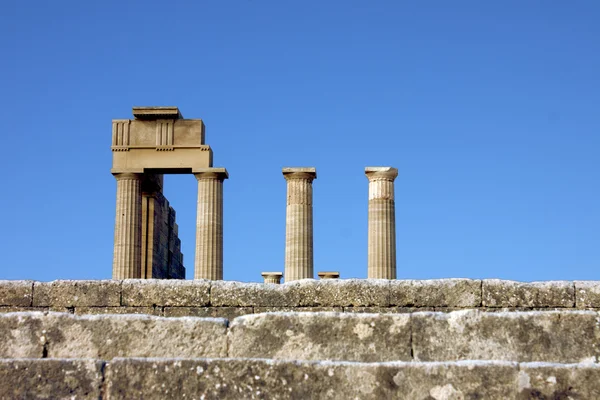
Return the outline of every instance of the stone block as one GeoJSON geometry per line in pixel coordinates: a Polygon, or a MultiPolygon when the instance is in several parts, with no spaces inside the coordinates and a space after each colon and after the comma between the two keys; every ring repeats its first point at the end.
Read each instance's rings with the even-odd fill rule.
{"type": "Polygon", "coordinates": [[[575,292],[573,282],[567,281],[557,281],[535,282],[530,283],[493,279],[483,280],[483,298],[482,303],[484,307],[550,307],[575,307],[575,292]]]}
{"type": "Polygon", "coordinates": [[[106,368],[106,390],[108,398],[142,398],[148,400],[169,398],[230,399],[270,398],[277,399],[358,399],[373,400],[398,398],[416,400],[445,399],[479,399],[502,400],[515,398],[518,369],[516,364],[495,362],[443,363],[418,364],[401,362],[376,364],[328,362],[291,361],[250,359],[207,359],[149,360],[120,358],[112,361],[106,368]]]}
{"type": "Polygon", "coordinates": [[[211,292],[211,306],[245,306],[268,307],[310,307],[319,306],[332,307],[355,306],[387,306],[389,302],[388,280],[361,280],[357,279],[337,280],[320,280],[304,279],[279,285],[274,285],[258,283],[246,283],[230,281],[216,281],[212,283],[211,292]]]}
{"type": "Polygon", "coordinates": [[[0,314],[0,354],[0,358],[42,358],[44,351],[45,339],[43,333],[43,323],[44,313],[38,312],[18,312],[13,313],[0,314]]]}
{"type": "Polygon", "coordinates": [[[576,308],[600,308],[600,281],[575,281],[576,299],[576,308]]]}
{"type": "Polygon", "coordinates": [[[48,307],[24,307],[4,306],[0,306],[0,313],[18,312],[39,311],[48,311],[48,307]]]}
{"type": "Polygon", "coordinates": [[[534,363],[524,363],[519,365],[519,374],[518,381],[519,399],[600,399],[600,364],[570,364],[564,365],[556,364],[534,363]]]}
{"type": "Polygon", "coordinates": [[[153,315],[158,316],[162,314],[161,309],[157,308],[149,307],[131,307],[124,306],[120,307],[74,307],[74,315],[84,315],[119,314],[140,314],[153,315]]]}
{"type": "Polygon", "coordinates": [[[226,355],[227,336],[227,321],[222,319],[182,318],[167,318],[144,315],[98,315],[76,316],[65,314],[48,313],[43,323],[46,331],[48,357],[57,358],[93,358],[107,360],[117,357],[222,357],[226,355]]]}
{"type": "Polygon", "coordinates": [[[0,399],[101,399],[101,391],[103,362],[92,360],[21,359],[19,360],[0,360],[0,399]]]}
{"type": "Polygon", "coordinates": [[[40,306],[69,307],[82,306],[119,306],[121,294],[121,282],[114,280],[58,280],[50,282],[35,282],[33,289],[33,306],[40,306]]]}
{"type": "Polygon", "coordinates": [[[142,306],[186,306],[193,307],[208,306],[210,299],[210,281],[206,280],[177,280],[171,279],[167,280],[147,279],[139,280],[135,279],[124,280],[122,286],[122,305],[139,307],[142,306]]]}
{"type": "Polygon", "coordinates": [[[567,363],[572,363],[597,360],[600,348],[600,327],[598,323],[598,314],[590,311],[562,311],[494,313],[469,310],[446,313],[412,313],[412,343],[415,361],[489,360],[499,360],[525,362],[533,361],[567,363]]]}
{"type": "Polygon", "coordinates": [[[224,318],[228,320],[232,320],[236,317],[253,313],[253,307],[165,307],[163,313],[165,317],[182,317],[186,316],[203,317],[224,318]]]}
{"type": "Polygon", "coordinates": [[[394,306],[411,307],[459,307],[463,308],[472,307],[479,307],[481,304],[481,280],[459,279],[436,279],[434,280],[394,280],[390,281],[390,305],[394,306]]]}
{"type": "Polygon", "coordinates": [[[318,312],[314,313],[270,313],[249,315],[237,318],[230,324],[229,339],[229,357],[254,357],[280,359],[313,360],[336,360],[369,362],[411,359],[410,338],[410,315],[402,314],[362,314],[318,312]]]}
{"type": "Polygon", "coordinates": [[[27,307],[32,305],[33,291],[33,281],[19,280],[0,280],[0,306],[10,306],[27,307]]]}

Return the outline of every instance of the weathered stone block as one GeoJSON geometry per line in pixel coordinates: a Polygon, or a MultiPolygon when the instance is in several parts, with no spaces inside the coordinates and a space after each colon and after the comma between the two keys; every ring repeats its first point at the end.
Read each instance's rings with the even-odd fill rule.
{"type": "Polygon", "coordinates": [[[99,399],[101,395],[102,373],[103,362],[92,360],[53,360],[49,359],[25,360],[0,360],[0,399],[99,399]]]}
{"type": "Polygon", "coordinates": [[[390,281],[390,305],[394,306],[413,307],[479,307],[481,303],[481,280],[459,279],[436,279],[434,280],[394,280],[390,281]]]}
{"type": "Polygon", "coordinates": [[[361,314],[317,312],[315,313],[272,313],[248,315],[234,319],[230,325],[229,338],[229,357],[251,357],[306,360],[337,360],[370,362],[374,361],[411,360],[410,339],[410,315],[402,314],[361,314]]]}
{"type": "Polygon", "coordinates": [[[576,304],[577,308],[600,308],[600,281],[575,281],[576,299],[576,304]]]}
{"type": "Polygon", "coordinates": [[[301,280],[279,285],[257,283],[245,283],[233,281],[213,281],[211,288],[211,297],[210,302],[212,306],[222,306],[245,307],[259,306],[280,307],[298,307],[303,301],[303,296],[314,298],[314,289],[316,285],[316,281],[312,280],[301,280]]]}
{"type": "Polygon", "coordinates": [[[236,317],[253,313],[253,307],[165,307],[164,312],[164,316],[169,317],[182,317],[186,316],[201,317],[209,317],[224,318],[228,320],[232,320],[236,317]]]}
{"type": "Polygon", "coordinates": [[[339,280],[320,280],[304,279],[279,285],[235,282],[231,281],[217,281],[212,283],[211,292],[211,306],[245,306],[268,307],[312,307],[317,306],[332,307],[355,306],[387,306],[389,302],[389,280],[361,280],[357,279],[339,280]]]}
{"type": "Polygon", "coordinates": [[[170,398],[242,399],[259,398],[288,399],[387,399],[398,398],[416,400],[445,399],[485,399],[496,400],[513,399],[516,392],[517,364],[496,362],[442,363],[417,364],[404,362],[377,364],[239,359],[150,360],[133,359],[115,359],[106,368],[106,390],[109,398],[143,398],[148,400],[170,398]]]}
{"type": "Polygon", "coordinates": [[[74,315],[90,315],[113,314],[141,314],[161,316],[161,309],[157,308],[149,307],[134,307],[123,306],[119,307],[74,307],[74,315]]]}
{"type": "Polygon", "coordinates": [[[569,281],[559,281],[533,282],[529,283],[494,279],[483,280],[483,299],[482,303],[484,307],[574,307],[575,302],[574,283],[569,281]]]}
{"type": "Polygon", "coordinates": [[[50,282],[35,282],[33,289],[33,306],[40,306],[69,307],[80,306],[120,306],[121,286],[120,281],[110,280],[58,280],[50,282]]]}
{"type": "Polygon", "coordinates": [[[0,358],[41,358],[43,355],[45,340],[43,336],[43,320],[44,314],[40,312],[19,312],[13,313],[0,314],[0,358]]]}
{"type": "Polygon", "coordinates": [[[227,321],[222,319],[182,318],[167,318],[144,315],[99,315],[77,316],[66,314],[48,313],[43,324],[46,332],[48,357],[59,358],[93,358],[107,360],[117,357],[222,357],[226,355],[227,336],[227,321]]]}
{"type": "Polygon", "coordinates": [[[5,306],[1,306],[0,309],[0,313],[18,312],[39,311],[48,311],[48,307],[23,307],[5,306]]]}
{"type": "Polygon", "coordinates": [[[0,280],[0,306],[16,306],[27,307],[32,305],[33,289],[33,281],[19,280],[0,280]]]}
{"type": "Polygon", "coordinates": [[[472,310],[466,310],[448,313],[412,313],[412,342],[415,360],[422,361],[483,360],[499,360],[524,362],[535,361],[569,363],[597,360],[600,348],[600,326],[598,326],[598,314],[590,311],[561,311],[493,313],[472,310]]]}
{"type": "Polygon", "coordinates": [[[600,399],[600,364],[570,364],[566,365],[537,363],[524,363],[519,366],[518,386],[520,399],[600,399]]]}
{"type": "Polygon", "coordinates": [[[190,306],[197,307],[209,305],[210,297],[210,281],[204,280],[165,280],[147,279],[137,280],[132,279],[130,280],[124,280],[122,286],[122,305],[127,306],[190,306]]]}

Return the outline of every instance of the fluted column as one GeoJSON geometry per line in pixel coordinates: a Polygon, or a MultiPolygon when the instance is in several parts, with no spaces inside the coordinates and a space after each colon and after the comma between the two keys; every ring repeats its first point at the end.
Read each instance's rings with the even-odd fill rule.
{"type": "Polygon", "coordinates": [[[113,279],[141,278],[141,243],[142,229],[141,178],[141,174],[129,173],[118,173],[114,175],[117,181],[116,212],[114,243],[113,270],[113,279]]]}
{"type": "Polygon", "coordinates": [[[395,219],[394,181],[398,174],[397,168],[389,167],[366,167],[365,172],[369,182],[368,225],[368,278],[391,279],[396,279],[396,244],[395,219]]]}
{"type": "Polygon", "coordinates": [[[283,168],[283,174],[287,182],[286,232],[285,263],[285,269],[284,274],[286,282],[313,277],[313,222],[312,193],[312,182],[316,177],[316,168],[283,168]]]}
{"type": "Polygon", "coordinates": [[[229,177],[225,168],[207,168],[201,172],[194,173],[198,183],[197,219],[196,226],[196,237],[195,268],[194,279],[223,280],[223,181],[229,177]]]}

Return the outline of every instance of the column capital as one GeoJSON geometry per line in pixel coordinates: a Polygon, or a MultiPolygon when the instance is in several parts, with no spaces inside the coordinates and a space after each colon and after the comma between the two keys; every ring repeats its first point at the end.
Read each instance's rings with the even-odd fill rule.
{"type": "Polygon", "coordinates": [[[139,173],[113,173],[113,175],[117,181],[122,180],[141,180],[143,174],[139,173]]]}
{"type": "Polygon", "coordinates": [[[193,173],[197,180],[208,179],[217,179],[222,181],[229,178],[228,171],[224,168],[203,168],[201,169],[197,169],[193,171],[193,173]]]}
{"type": "Polygon", "coordinates": [[[316,167],[285,167],[281,169],[283,174],[286,180],[295,179],[306,179],[311,181],[317,178],[316,167]]]}
{"type": "Polygon", "coordinates": [[[382,180],[392,181],[393,182],[398,175],[398,169],[391,167],[365,167],[365,173],[369,181],[382,180]]]}

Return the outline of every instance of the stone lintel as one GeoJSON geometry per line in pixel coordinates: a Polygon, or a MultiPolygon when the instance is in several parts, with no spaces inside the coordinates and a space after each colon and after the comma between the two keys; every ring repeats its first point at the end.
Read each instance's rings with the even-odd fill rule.
{"type": "Polygon", "coordinates": [[[143,106],[141,107],[133,107],[132,112],[135,119],[142,120],[174,119],[183,119],[183,117],[179,110],[177,106],[168,106],[164,107],[158,106],[143,106]]]}
{"type": "Polygon", "coordinates": [[[286,179],[291,178],[304,178],[304,177],[308,178],[317,179],[317,173],[315,167],[285,167],[281,169],[283,174],[286,179]]]}
{"type": "Polygon", "coordinates": [[[196,177],[198,179],[202,177],[209,177],[214,175],[216,177],[223,179],[228,179],[229,177],[228,171],[224,168],[220,168],[216,167],[217,168],[197,168],[192,170],[192,172],[196,177]]]}
{"type": "Polygon", "coordinates": [[[398,172],[397,168],[391,167],[365,167],[365,173],[369,180],[373,178],[381,178],[393,180],[398,176],[398,172]]]}
{"type": "Polygon", "coordinates": [[[320,279],[337,279],[340,277],[340,273],[337,271],[322,271],[317,273],[320,279]]]}

